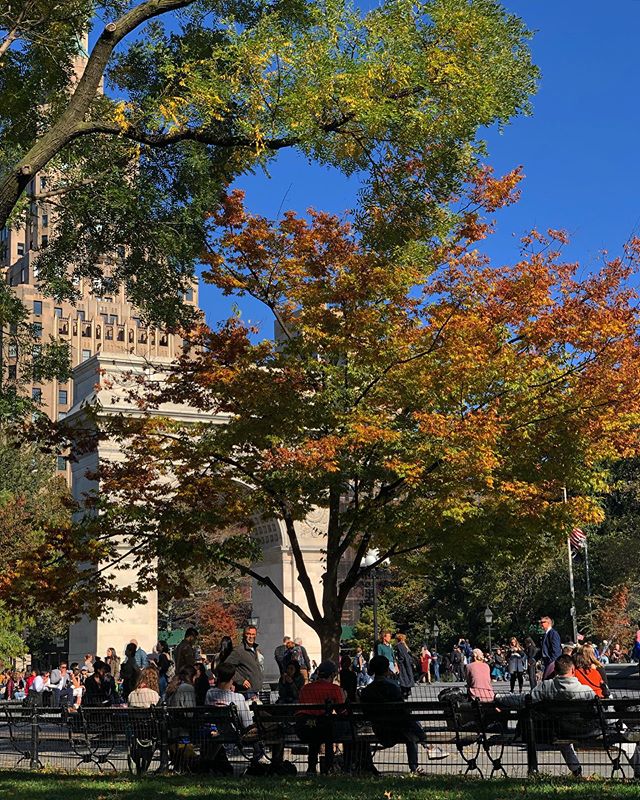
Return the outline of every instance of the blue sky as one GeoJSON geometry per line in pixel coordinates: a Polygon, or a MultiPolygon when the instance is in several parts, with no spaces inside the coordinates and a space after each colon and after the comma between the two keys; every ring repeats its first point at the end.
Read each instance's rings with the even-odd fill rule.
{"type": "MultiPolygon", "coordinates": [[[[500,134],[489,130],[484,136],[489,145],[489,161],[499,174],[523,164],[525,176],[520,203],[498,213],[497,232],[486,248],[499,263],[509,261],[517,251],[517,236],[529,229],[564,228],[573,238],[566,255],[593,269],[603,248],[615,253],[634,232],[640,232],[640,109],[637,86],[640,75],[640,0],[616,0],[605,7],[593,0],[503,0],[505,8],[523,18],[535,34],[532,44],[534,59],[542,73],[539,92],[533,99],[533,116],[516,120],[500,134]]],[[[253,211],[275,218],[281,206],[303,212],[308,206],[339,213],[354,205],[358,182],[307,162],[292,152],[283,152],[271,169],[271,178],[261,175],[244,177],[238,184],[247,191],[247,203],[253,211]]],[[[229,298],[220,298],[213,287],[202,285],[200,300],[211,325],[230,311],[229,298]]],[[[236,301],[245,319],[263,325],[268,336],[271,324],[268,313],[247,299],[236,301]]]]}

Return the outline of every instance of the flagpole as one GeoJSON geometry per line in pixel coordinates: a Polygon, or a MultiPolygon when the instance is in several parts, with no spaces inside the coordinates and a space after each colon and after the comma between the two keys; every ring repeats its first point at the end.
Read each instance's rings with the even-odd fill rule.
{"type": "Polygon", "coordinates": [[[591,634],[593,635],[593,617],[591,593],[590,572],[589,561],[588,540],[588,536],[584,540],[585,563],[586,585],[586,590],[590,621],[591,634]]]}
{"type": "MultiPolygon", "coordinates": [[[[577,640],[578,635],[576,615],[576,606],[572,554],[570,533],[570,529],[568,529],[567,536],[567,547],[569,571],[569,578],[571,602],[571,607],[570,612],[572,621],[573,633],[573,642],[577,644],[578,638],[577,640]]],[[[568,502],[566,487],[562,487],[563,497],[563,502],[566,503],[568,502]]]]}

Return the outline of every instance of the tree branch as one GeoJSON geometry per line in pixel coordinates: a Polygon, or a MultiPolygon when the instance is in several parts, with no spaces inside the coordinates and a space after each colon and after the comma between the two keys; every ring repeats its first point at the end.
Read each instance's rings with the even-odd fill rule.
{"type": "Polygon", "coordinates": [[[249,567],[226,557],[219,557],[219,560],[238,570],[241,574],[250,576],[260,583],[268,587],[272,592],[284,605],[295,613],[307,624],[313,628],[317,622],[311,617],[299,606],[287,598],[272,580],[271,578],[261,575],[249,567]]]}

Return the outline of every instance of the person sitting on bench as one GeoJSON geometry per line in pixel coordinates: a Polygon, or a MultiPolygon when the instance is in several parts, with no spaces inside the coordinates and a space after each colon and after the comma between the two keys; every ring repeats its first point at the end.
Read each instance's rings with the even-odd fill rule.
{"type": "Polygon", "coordinates": [[[390,713],[383,705],[390,703],[398,704],[405,703],[399,683],[391,679],[390,664],[386,656],[378,655],[371,659],[368,666],[368,673],[374,677],[373,682],[361,690],[361,703],[367,706],[367,715],[370,719],[375,736],[384,748],[403,743],[406,747],[408,765],[412,773],[421,773],[422,771],[418,764],[418,743],[425,747],[429,759],[443,759],[448,757],[449,753],[444,752],[440,747],[428,745],[425,732],[416,720],[412,719],[409,705],[399,711],[395,709],[390,713]]]}
{"type": "MultiPolygon", "coordinates": [[[[575,663],[569,655],[561,655],[555,662],[555,672],[553,678],[544,680],[533,689],[530,695],[532,704],[555,700],[560,701],[584,701],[593,700],[596,695],[591,687],[583,685],[576,677],[575,663]]],[[[560,744],[559,749],[567,765],[575,777],[580,777],[582,773],[582,768],[573,744],[560,744]]],[[[520,694],[507,694],[497,698],[497,706],[504,708],[515,708],[522,707],[526,704],[528,695],[520,694]]],[[[622,748],[634,769],[634,777],[640,777],[640,756],[637,746],[632,744],[621,744],[622,748]]]]}
{"type": "MultiPolygon", "coordinates": [[[[324,709],[304,709],[304,704],[321,705],[326,703],[341,707],[346,702],[346,694],[334,681],[338,672],[338,666],[330,660],[324,660],[317,668],[317,680],[306,684],[300,689],[298,700],[301,707],[296,713],[296,732],[300,740],[309,746],[307,774],[315,774],[321,745],[325,744],[325,757],[320,769],[324,773],[330,772],[333,766],[334,754],[333,746],[339,729],[339,721],[333,712],[328,714],[324,709]]],[[[341,708],[341,714],[345,711],[341,708]]]]}

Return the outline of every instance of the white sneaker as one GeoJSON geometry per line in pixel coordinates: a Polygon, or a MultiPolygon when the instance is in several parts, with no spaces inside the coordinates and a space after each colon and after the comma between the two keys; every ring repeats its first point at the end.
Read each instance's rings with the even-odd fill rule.
{"type": "Polygon", "coordinates": [[[440,746],[426,745],[427,756],[429,760],[442,760],[450,757],[450,753],[446,752],[440,746]]]}

